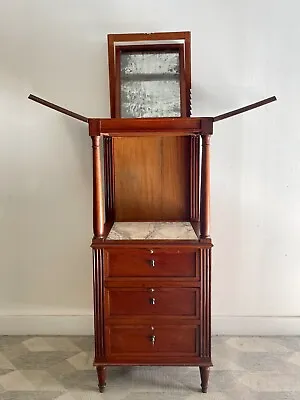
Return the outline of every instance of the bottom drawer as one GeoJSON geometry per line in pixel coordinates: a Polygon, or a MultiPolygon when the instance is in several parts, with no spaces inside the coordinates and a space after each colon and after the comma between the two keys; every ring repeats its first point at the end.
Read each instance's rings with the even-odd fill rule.
{"type": "Polygon", "coordinates": [[[155,327],[147,326],[113,326],[106,327],[106,350],[107,356],[136,357],[137,355],[146,356],[198,356],[199,331],[199,327],[194,325],[178,326],[159,326],[155,327]]]}

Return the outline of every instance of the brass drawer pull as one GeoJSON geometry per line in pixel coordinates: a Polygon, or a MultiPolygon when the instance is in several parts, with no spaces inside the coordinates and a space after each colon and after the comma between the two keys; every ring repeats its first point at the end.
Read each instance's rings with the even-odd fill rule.
{"type": "Polygon", "coordinates": [[[155,343],[156,337],[157,336],[153,335],[151,337],[150,335],[150,340],[152,343],[153,346],[155,343]]]}
{"type": "Polygon", "coordinates": [[[151,305],[155,305],[156,303],[156,299],[155,298],[151,298],[150,297],[149,302],[151,305]]]}
{"type": "Polygon", "coordinates": [[[149,262],[150,266],[154,268],[155,266],[155,260],[151,259],[153,260],[149,260],[149,262]]]}

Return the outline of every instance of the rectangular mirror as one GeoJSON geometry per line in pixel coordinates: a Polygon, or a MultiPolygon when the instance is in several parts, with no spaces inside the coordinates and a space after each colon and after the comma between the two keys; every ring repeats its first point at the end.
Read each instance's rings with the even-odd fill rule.
{"type": "Polygon", "coordinates": [[[117,63],[120,67],[120,117],[126,118],[165,117],[177,117],[181,116],[181,99],[180,76],[180,56],[179,49],[167,50],[122,50],[119,48],[117,54],[117,63]]]}

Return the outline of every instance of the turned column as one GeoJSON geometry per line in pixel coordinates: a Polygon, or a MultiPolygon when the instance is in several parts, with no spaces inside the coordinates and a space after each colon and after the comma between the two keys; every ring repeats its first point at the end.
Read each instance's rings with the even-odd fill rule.
{"type": "Polygon", "coordinates": [[[104,233],[105,214],[104,209],[103,183],[102,178],[101,160],[100,149],[100,136],[92,136],[93,163],[93,229],[95,237],[103,237],[104,233]]]}
{"type": "Polygon", "coordinates": [[[202,146],[201,169],[201,179],[200,202],[200,226],[201,238],[210,238],[210,135],[208,134],[201,135],[202,141],[202,146]]]}

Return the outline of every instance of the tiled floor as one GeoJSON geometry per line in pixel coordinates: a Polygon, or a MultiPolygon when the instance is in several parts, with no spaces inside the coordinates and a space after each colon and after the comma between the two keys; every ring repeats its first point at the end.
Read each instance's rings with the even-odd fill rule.
{"type": "Polygon", "coordinates": [[[115,367],[108,369],[108,383],[105,393],[98,393],[96,373],[92,365],[93,341],[92,337],[26,337],[0,336],[0,400],[93,400],[97,399],[108,400],[193,400],[202,398],[208,400],[300,400],[300,337],[272,337],[268,338],[252,337],[213,337],[213,358],[214,366],[211,371],[209,391],[206,395],[200,392],[199,369],[192,367],[115,367]]]}

